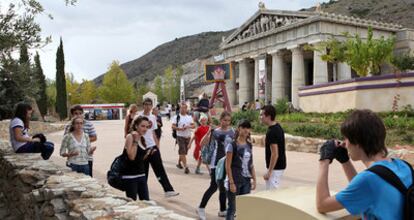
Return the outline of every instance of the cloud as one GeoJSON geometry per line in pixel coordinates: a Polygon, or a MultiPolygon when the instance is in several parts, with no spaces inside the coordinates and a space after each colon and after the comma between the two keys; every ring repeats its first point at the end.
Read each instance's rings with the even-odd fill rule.
{"type": "MultiPolygon", "coordinates": [[[[63,38],[66,65],[65,70],[74,74],[76,80],[92,79],[105,72],[112,60],[118,60],[122,63],[138,58],[161,44],[176,38],[208,31],[223,31],[238,27],[253,15],[258,9],[258,0],[178,0],[174,1],[168,0],[159,0],[155,1],[147,0],[80,0],[76,6],[65,6],[64,1],[40,1],[46,10],[53,15],[54,19],[50,20],[45,15],[37,18],[41,25],[43,36],[51,35],[54,42],[39,51],[44,72],[48,78],[55,78],[55,56],[60,37],[63,38]]],[[[296,10],[316,5],[317,0],[268,0],[265,2],[267,9],[296,10]]]]}

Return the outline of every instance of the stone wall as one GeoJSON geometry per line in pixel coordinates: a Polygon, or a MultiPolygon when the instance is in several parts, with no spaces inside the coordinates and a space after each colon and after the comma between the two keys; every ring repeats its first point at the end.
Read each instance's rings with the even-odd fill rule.
{"type": "Polygon", "coordinates": [[[12,152],[11,147],[8,142],[0,140],[0,201],[0,219],[43,219],[47,220],[58,219],[191,219],[179,215],[162,207],[156,205],[155,202],[134,201],[128,198],[122,196],[123,194],[106,184],[99,183],[97,180],[85,175],[72,172],[69,168],[63,168],[42,159],[39,154],[16,154],[12,152]]]}
{"type": "MultiPolygon", "coordinates": [[[[298,136],[294,136],[289,134],[285,134],[285,144],[286,150],[291,151],[310,153],[318,153],[319,149],[319,148],[326,140],[321,139],[304,137],[298,136]]],[[[264,145],[265,135],[252,135],[252,141],[255,145],[260,147],[264,147],[264,145]]]]}

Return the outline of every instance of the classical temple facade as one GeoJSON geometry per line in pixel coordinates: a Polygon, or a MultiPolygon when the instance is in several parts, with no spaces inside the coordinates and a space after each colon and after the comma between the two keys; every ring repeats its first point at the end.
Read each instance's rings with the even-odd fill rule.
{"type": "MultiPolygon", "coordinates": [[[[359,78],[347,63],[332,64],[321,60],[320,53],[303,49],[308,45],[316,46],[321,42],[334,37],[340,40],[346,40],[344,35],[346,32],[352,35],[358,34],[362,38],[366,38],[368,31],[368,27],[372,27],[374,38],[396,36],[395,53],[400,53],[414,49],[414,30],[405,28],[400,25],[380,22],[333,14],[318,11],[314,12],[270,10],[261,5],[256,13],[229,36],[225,38],[220,46],[226,62],[232,62],[234,77],[227,85],[230,101],[234,105],[240,105],[245,102],[252,102],[265,94],[266,100],[273,102],[280,98],[287,97],[294,107],[307,111],[323,112],[342,111],[352,108],[360,108],[369,107],[374,110],[381,111],[390,110],[389,106],[374,106],[361,104],[378,95],[378,87],[391,90],[397,86],[414,94],[414,74],[403,74],[400,79],[400,84],[396,85],[394,75],[380,78],[373,77],[369,80],[359,78]],[[338,95],[347,99],[347,104],[342,104],[333,108],[334,102],[338,100],[338,95]],[[260,88],[260,82],[265,79],[265,89],[260,88]],[[360,87],[372,83],[371,87],[360,87]],[[263,72],[267,76],[263,78],[263,72]],[[389,86],[378,86],[385,84],[389,86]]],[[[402,101],[401,105],[414,104],[414,98],[402,101]]],[[[390,68],[382,68],[383,73],[392,73],[390,68]]],[[[388,99],[393,99],[391,94],[388,99]]]]}

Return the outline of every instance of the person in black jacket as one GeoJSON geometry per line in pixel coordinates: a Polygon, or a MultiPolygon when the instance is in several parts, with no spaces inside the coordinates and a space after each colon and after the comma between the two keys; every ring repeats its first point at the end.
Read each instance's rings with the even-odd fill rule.
{"type": "Polygon", "coordinates": [[[124,149],[123,153],[126,158],[125,163],[125,168],[122,173],[122,177],[125,188],[126,196],[136,201],[138,195],[140,200],[149,200],[149,194],[145,171],[144,161],[148,156],[146,152],[146,146],[144,136],[146,132],[149,125],[149,121],[147,117],[139,116],[133,120],[132,125],[132,132],[126,136],[124,149]]]}
{"type": "Polygon", "coordinates": [[[152,113],[155,117],[156,115],[157,121],[157,129],[155,129],[155,133],[158,139],[159,142],[161,137],[162,131],[161,127],[163,126],[162,119],[162,118],[159,112],[159,108],[158,107],[154,107],[152,113]]]}

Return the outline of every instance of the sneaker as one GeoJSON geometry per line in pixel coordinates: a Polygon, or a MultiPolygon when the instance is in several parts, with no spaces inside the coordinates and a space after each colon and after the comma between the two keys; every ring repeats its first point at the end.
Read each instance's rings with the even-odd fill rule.
{"type": "Polygon", "coordinates": [[[195,173],[200,175],[203,174],[200,170],[200,168],[196,168],[195,173]]]}
{"type": "Polygon", "coordinates": [[[169,191],[165,192],[165,197],[168,197],[166,198],[171,197],[177,196],[180,194],[178,192],[172,191],[169,191]]]}
{"type": "Polygon", "coordinates": [[[185,174],[189,174],[190,172],[189,168],[187,167],[186,167],[184,172],[185,174]]]}
{"type": "Polygon", "coordinates": [[[225,211],[219,211],[218,214],[219,217],[226,217],[227,213],[226,209],[225,211]]]}
{"type": "Polygon", "coordinates": [[[183,166],[181,164],[177,164],[176,167],[179,169],[183,169],[183,166]]]}
{"type": "Polygon", "coordinates": [[[197,208],[196,210],[196,214],[197,213],[200,220],[206,220],[206,217],[205,208],[197,208]]]}

